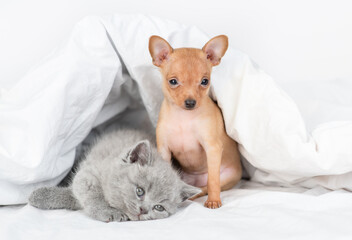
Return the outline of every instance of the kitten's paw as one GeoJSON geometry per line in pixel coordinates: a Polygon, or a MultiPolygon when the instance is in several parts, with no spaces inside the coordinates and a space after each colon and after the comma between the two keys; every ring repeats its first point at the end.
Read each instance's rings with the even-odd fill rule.
{"type": "Polygon", "coordinates": [[[96,211],[92,214],[93,213],[88,213],[88,215],[97,220],[105,222],[111,222],[115,221],[120,222],[127,221],[129,220],[127,216],[118,210],[114,208],[110,208],[108,209],[100,210],[96,211]]]}
{"type": "Polygon", "coordinates": [[[211,200],[208,198],[206,202],[204,204],[205,207],[212,209],[220,208],[222,205],[220,198],[219,200],[211,200]]]}
{"type": "Polygon", "coordinates": [[[121,222],[128,221],[129,219],[126,214],[120,213],[122,212],[116,211],[118,212],[115,212],[112,214],[111,215],[108,222],[117,221],[117,222],[121,222]]]}

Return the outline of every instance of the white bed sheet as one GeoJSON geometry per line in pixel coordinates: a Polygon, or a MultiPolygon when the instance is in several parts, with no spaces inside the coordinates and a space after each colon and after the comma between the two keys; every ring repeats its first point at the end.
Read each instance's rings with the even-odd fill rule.
{"type": "Polygon", "coordinates": [[[351,239],[352,235],[351,221],[352,217],[352,194],[343,190],[329,191],[319,187],[308,190],[297,188],[279,188],[269,187],[251,182],[242,182],[239,187],[222,193],[223,207],[214,211],[203,207],[204,198],[198,199],[195,203],[188,202],[186,207],[167,219],[141,222],[107,223],[98,222],[87,217],[78,211],[58,210],[47,211],[37,209],[28,205],[5,207],[0,208],[0,239],[34,239],[38,240],[73,239],[95,240],[100,239],[121,239],[125,240],[130,239],[144,240],[169,239],[222,239],[308,239],[351,239]]]}

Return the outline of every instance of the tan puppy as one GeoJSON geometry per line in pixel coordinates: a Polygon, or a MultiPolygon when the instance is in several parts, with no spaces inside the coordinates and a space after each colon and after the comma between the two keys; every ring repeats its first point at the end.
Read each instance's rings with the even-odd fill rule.
{"type": "Polygon", "coordinates": [[[159,67],[162,75],[164,99],[161,109],[157,126],[157,147],[163,158],[168,161],[177,160],[182,169],[183,178],[187,183],[202,188],[202,193],[198,197],[208,194],[208,198],[204,205],[209,208],[217,208],[221,206],[220,191],[230,189],[240,180],[242,172],[237,144],[226,134],[221,111],[208,95],[209,90],[212,67],[219,64],[228,47],[228,40],[226,36],[220,35],[210,40],[202,49],[188,48],[173,49],[166,40],[158,36],[150,36],[149,50],[153,60],[153,64],[159,67]]]}

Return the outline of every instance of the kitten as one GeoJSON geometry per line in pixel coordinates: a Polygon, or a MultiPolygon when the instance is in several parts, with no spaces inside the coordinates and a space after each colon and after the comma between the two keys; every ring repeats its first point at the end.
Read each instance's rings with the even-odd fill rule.
{"type": "Polygon", "coordinates": [[[131,129],[119,130],[106,134],[100,138],[86,155],[86,159],[81,163],[71,185],[67,187],[45,187],[35,190],[29,198],[29,204],[42,209],[68,209],[77,210],[82,209],[85,214],[97,220],[108,222],[113,221],[144,220],[165,218],[176,212],[179,205],[187,199],[199,193],[200,190],[183,182],[176,171],[160,157],[155,146],[148,141],[149,137],[146,133],[131,129]]]}

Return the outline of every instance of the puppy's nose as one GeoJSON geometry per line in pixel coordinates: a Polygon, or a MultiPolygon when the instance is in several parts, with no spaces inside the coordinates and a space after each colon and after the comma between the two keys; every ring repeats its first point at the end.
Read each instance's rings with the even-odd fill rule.
{"type": "Polygon", "coordinates": [[[191,99],[187,99],[186,101],[185,99],[185,107],[188,109],[193,109],[194,108],[196,104],[196,100],[191,99]]]}
{"type": "Polygon", "coordinates": [[[140,208],[140,214],[146,214],[149,212],[147,210],[141,207],[140,208]]]}

